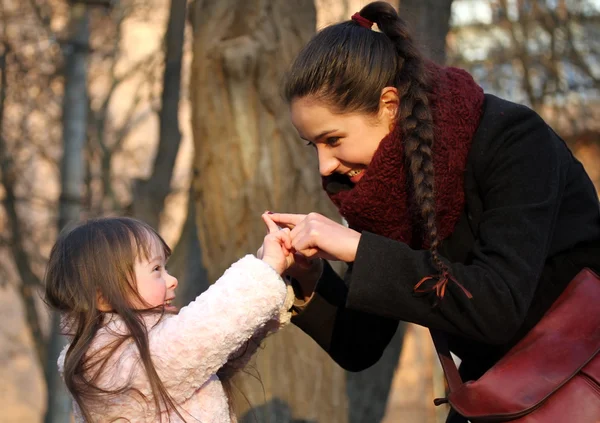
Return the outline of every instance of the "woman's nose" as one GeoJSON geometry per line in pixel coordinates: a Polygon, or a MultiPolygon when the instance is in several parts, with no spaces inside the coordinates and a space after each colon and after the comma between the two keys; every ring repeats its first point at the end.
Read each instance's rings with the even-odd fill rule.
{"type": "Polygon", "coordinates": [[[332,155],[325,151],[321,150],[322,151],[318,151],[319,167],[320,174],[323,176],[328,176],[332,174],[336,170],[339,165],[339,161],[332,155]]]}

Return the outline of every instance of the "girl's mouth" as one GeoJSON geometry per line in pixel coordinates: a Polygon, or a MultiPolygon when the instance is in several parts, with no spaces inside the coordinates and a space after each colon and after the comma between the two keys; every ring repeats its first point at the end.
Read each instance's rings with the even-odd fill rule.
{"type": "Polygon", "coordinates": [[[168,300],[166,300],[163,305],[164,309],[168,311],[176,311],[178,310],[176,306],[172,305],[173,298],[168,300]]]}

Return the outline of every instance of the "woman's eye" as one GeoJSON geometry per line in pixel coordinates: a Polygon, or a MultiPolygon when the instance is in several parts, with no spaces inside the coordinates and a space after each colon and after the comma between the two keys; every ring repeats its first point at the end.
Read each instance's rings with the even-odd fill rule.
{"type": "Polygon", "coordinates": [[[338,144],[340,139],[340,137],[330,137],[326,139],[326,144],[329,146],[334,146],[338,144]]]}

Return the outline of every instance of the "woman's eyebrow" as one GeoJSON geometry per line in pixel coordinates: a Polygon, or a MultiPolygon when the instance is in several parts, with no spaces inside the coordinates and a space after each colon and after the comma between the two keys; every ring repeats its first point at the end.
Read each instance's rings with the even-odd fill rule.
{"type": "MultiPolygon", "coordinates": [[[[333,130],[328,130],[324,131],[312,139],[317,140],[318,140],[325,136],[329,134],[337,131],[337,129],[331,129],[333,130]]],[[[299,136],[303,139],[307,141],[311,141],[310,140],[302,136],[299,136]]]]}

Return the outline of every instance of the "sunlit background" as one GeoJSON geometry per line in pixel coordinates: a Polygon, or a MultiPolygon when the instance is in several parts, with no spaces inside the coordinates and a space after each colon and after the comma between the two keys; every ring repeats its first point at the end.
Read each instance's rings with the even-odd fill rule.
{"type": "MultiPolygon", "coordinates": [[[[132,215],[157,226],[174,250],[171,268],[180,281],[180,300],[183,305],[205,289],[233,260],[259,247],[263,232],[258,216],[264,209],[300,212],[318,211],[334,217],[336,213],[321,192],[315,160],[291,127],[279,90],[281,77],[293,56],[318,28],[348,18],[368,1],[340,0],[93,0],[0,0],[0,336],[0,422],[68,422],[69,402],[56,378],[56,351],[64,342],[39,297],[46,257],[61,226],[74,219],[105,215],[132,215]]],[[[400,13],[411,24],[418,42],[431,59],[469,70],[486,91],[536,109],[565,139],[600,190],[600,0],[401,0],[400,13]]],[[[409,324],[401,330],[379,364],[361,374],[346,374],[294,326],[268,340],[252,368],[261,380],[239,378],[238,385],[251,401],[240,405],[240,420],[278,423],[441,422],[447,410],[433,408],[432,397],[444,395],[444,383],[426,330],[409,324]]]]}

